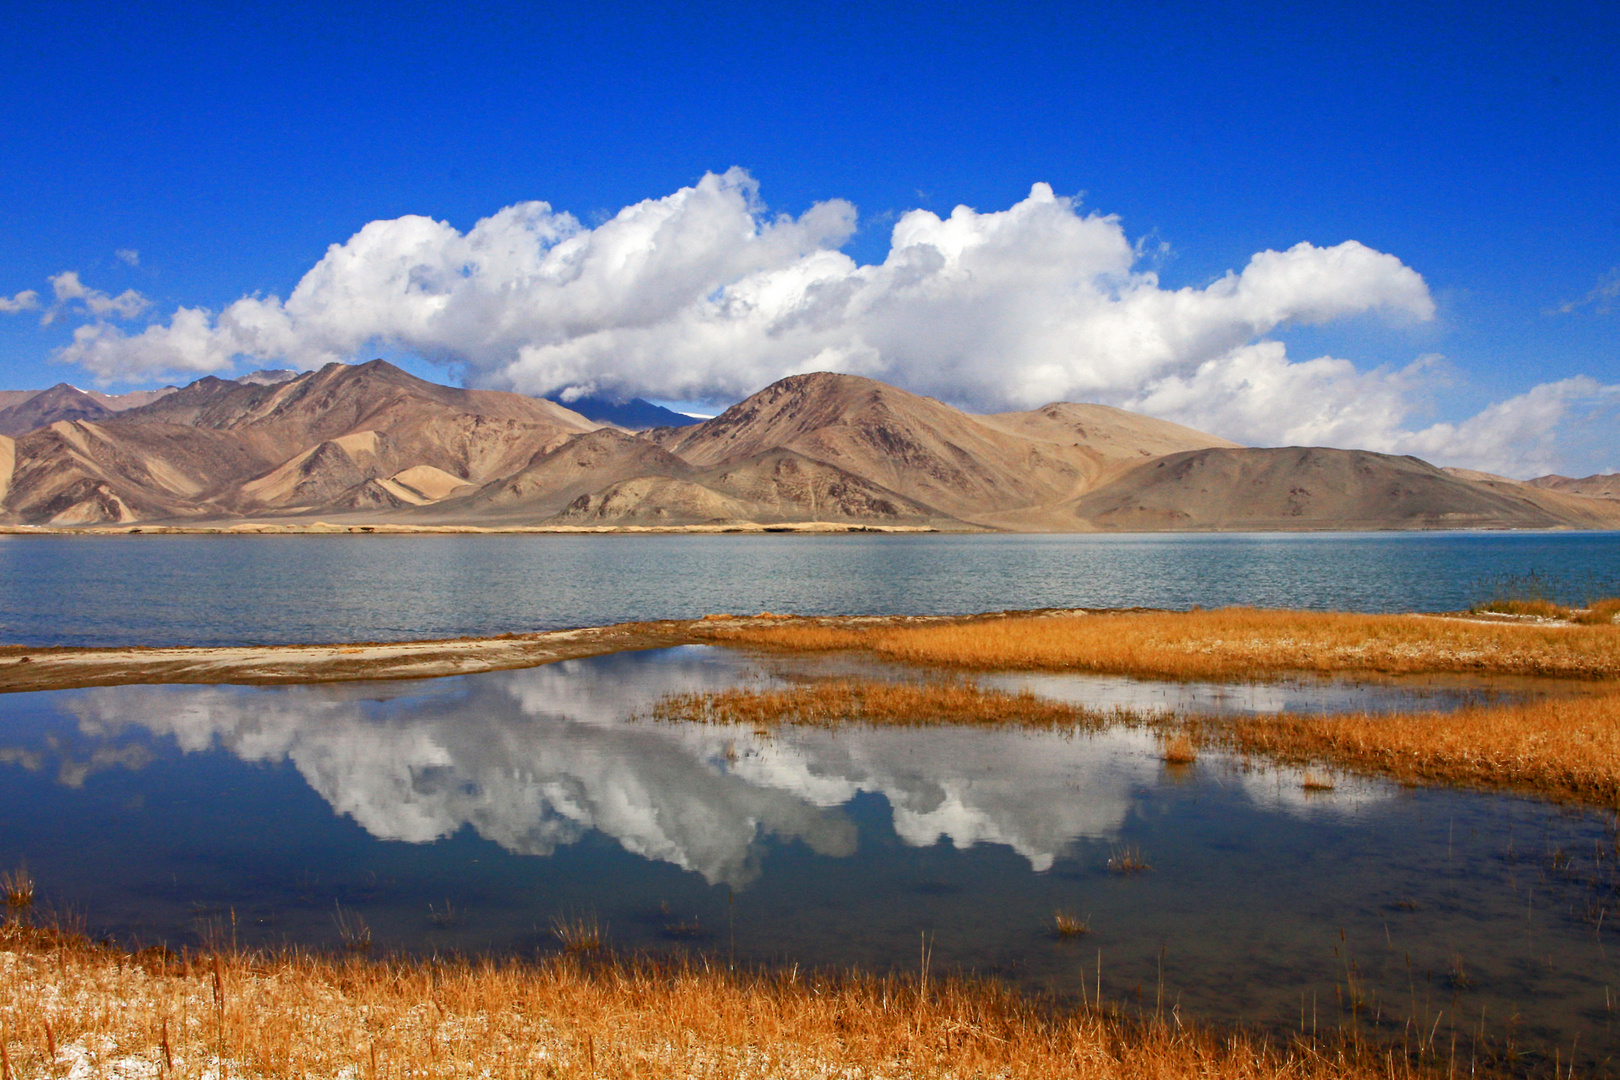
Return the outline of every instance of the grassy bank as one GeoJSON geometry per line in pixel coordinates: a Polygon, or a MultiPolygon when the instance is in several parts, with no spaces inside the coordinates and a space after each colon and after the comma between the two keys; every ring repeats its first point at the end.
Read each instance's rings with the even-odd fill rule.
{"type": "Polygon", "coordinates": [[[563,957],[541,962],[483,963],[218,955],[181,959],[152,953],[132,956],[12,925],[0,932],[0,1044],[6,1077],[120,1076],[503,1077],[1082,1077],[1112,1080],[1354,1080],[1444,1074],[1445,1050],[1434,1046],[1375,1051],[1344,1035],[1280,1047],[1248,1034],[1206,1032],[1173,1020],[1133,1022],[1097,1011],[1059,1013],[1030,1003],[997,983],[918,977],[805,977],[796,971],[739,975],[701,964],[681,966],[563,957]]]}
{"type": "Polygon", "coordinates": [[[831,727],[849,723],[914,726],[957,724],[1093,730],[1113,724],[1154,727],[1164,736],[1166,760],[1190,764],[1199,747],[1216,746],[1291,764],[1318,765],[1413,783],[1438,783],[1492,790],[1515,791],[1605,807],[1620,807],[1620,691],[1595,688],[1589,695],[1444,711],[1328,715],[1190,716],[1145,714],[1122,709],[1090,710],[1021,693],[986,690],[969,681],[894,683],[872,680],[833,680],[783,688],[743,688],[666,696],[649,711],[653,719],[746,725],[761,731],[782,723],[831,727]]]}
{"type": "Polygon", "coordinates": [[[1555,799],[1613,808],[1620,807],[1620,692],[1609,690],[1589,696],[1439,712],[1321,716],[1283,715],[1195,721],[1190,725],[1201,742],[1220,744],[1275,761],[1309,765],[1321,764],[1410,783],[1428,783],[1525,792],[1555,799]]]}
{"type": "Polygon", "coordinates": [[[852,650],[903,662],[969,669],[1062,670],[1179,679],[1243,680],[1289,673],[1464,673],[1594,679],[1620,677],[1620,625],[1491,622],[1420,615],[1370,615],[1235,608],[1192,612],[1026,613],[958,620],[861,626],[846,620],[799,619],[786,622],[724,622],[699,630],[716,643],[798,652],[852,650]]]}

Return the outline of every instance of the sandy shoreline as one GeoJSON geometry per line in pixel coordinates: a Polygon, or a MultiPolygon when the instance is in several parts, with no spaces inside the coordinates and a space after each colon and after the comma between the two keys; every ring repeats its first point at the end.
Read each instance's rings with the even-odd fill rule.
{"type": "Polygon", "coordinates": [[[139,683],[206,683],[271,684],[434,677],[527,667],[612,653],[694,643],[689,621],[667,621],[494,637],[384,643],[226,647],[0,648],[0,693],[65,689],[139,683]]]}
{"type": "Polygon", "coordinates": [[[691,644],[715,644],[716,631],[803,621],[846,628],[969,620],[1000,616],[856,616],[808,619],[764,614],[756,617],[712,615],[703,618],[633,622],[604,626],[485,637],[406,641],[252,646],[112,647],[83,648],[69,647],[0,646],[0,694],[128,684],[168,683],[269,685],[320,682],[427,678],[531,667],[565,660],[691,644]]]}

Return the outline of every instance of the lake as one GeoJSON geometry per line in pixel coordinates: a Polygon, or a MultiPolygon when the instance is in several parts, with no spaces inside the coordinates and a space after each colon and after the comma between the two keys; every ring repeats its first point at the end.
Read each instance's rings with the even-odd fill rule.
{"type": "MultiPolygon", "coordinates": [[[[785,729],[773,732],[644,720],[661,695],[826,674],[849,660],[775,659],[695,646],[448,679],[267,688],[138,686],[0,696],[0,867],[26,862],[48,907],[121,942],[196,949],[214,941],[341,950],[366,926],[373,951],[545,954],[558,950],[554,920],[594,919],[617,950],[700,953],[739,963],[914,970],[925,942],[934,968],[996,976],[1073,1002],[1101,997],[1126,1009],[1291,1031],[1353,1023],[1389,1036],[1420,1027],[1467,1059],[1481,1044],[1594,1065],[1620,1051],[1613,1014],[1620,981],[1620,839],[1614,814],[1562,809],[1532,800],[1338,778],[1331,791],[1306,791],[1300,773],[1205,753],[1193,767],[1167,767],[1151,734],[1127,729],[1088,734],[949,728],[785,729]],[[1087,932],[1066,939],[1053,931],[1057,911],[1086,922],[1087,932]],[[1110,868],[1127,850],[1152,868],[1132,874],[1110,868]]],[[[1026,683],[1052,697],[1143,704],[1199,701],[1236,711],[1367,705],[1339,684],[1300,682],[1234,695],[1213,687],[1043,676],[1026,683]]],[[[1399,684],[1367,689],[1384,708],[1399,705],[1399,684]]]]}
{"type": "Polygon", "coordinates": [[[1567,602],[1620,591],[1620,533],[1470,533],[1051,535],[560,535],[0,537],[0,642],[39,645],[184,645],[367,641],[482,635],[713,613],[944,614],[1044,607],[1172,607],[1246,605],[1345,610],[1457,610],[1488,595],[1497,578],[1538,574],[1567,602]]]}

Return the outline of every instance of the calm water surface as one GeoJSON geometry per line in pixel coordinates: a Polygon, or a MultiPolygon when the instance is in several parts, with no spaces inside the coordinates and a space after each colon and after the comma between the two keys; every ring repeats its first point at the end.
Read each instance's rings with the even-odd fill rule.
{"type": "MultiPolygon", "coordinates": [[[[234,933],[242,943],[342,947],[337,917],[364,919],[379,951],[554,952],[553,918],[592,915],[618,949],[701,952],[750,962],[913,970],[925,934],[938,968],[993,974],[1073,1000],[1097,994],[1128,1007],[1289,1029],[1350,1023],[1397,1033],[1410,1022],[1469,1052],[1480,1038],[1598,1066],[1620,1050],[1613,1015],[1620,978],[1614,816],[1452,791],[1412,790],[1340,777],[1333,791],[1307,795],[1296,771],[1243,767],[1208,753],[1193,768],[1169,770],[1143,732],[1072,735],[945,728],[755,731],[637,720],[663,693],[779,681],[774,661],[696,646],[443,680],[273,688],[144,686],[0,696],[0,864],[26,859],[48,905],[79,914],[96,934],[179,947],[234,933]],[[1061,941],[1049,929],[1058,909],[1089,920],[1089,934],[1061,941]],[[1109,871],[1110,857],[1131,847],[1153,868],[1129,877],[1109,871]]],[[[1227,704],[1249,710],[1341,701],[1305,685],[1227,704]]],[[[1111,680],[1105,694],[1151,702],[1166,689],[1111,680]]],[[[1083,697],[1080,683],[1032,682],[1038,691],[1083,697]]]]}
{"type": "Polygon", "coordinates": [[[1099,536],[1048,535],[576,536],[0,537],[0,643],[91,645],[237,644],[380,640],[485,634],[763,610],[809,614],[943,614],[1040,607],[1213,606],[1237,604],[1347,610],[1456,610],[1488,595],[1490,578],[1536,572],[1550,578],[1569,601],[1620,590],[1620,533],[1381,533],[1099,536]]]}

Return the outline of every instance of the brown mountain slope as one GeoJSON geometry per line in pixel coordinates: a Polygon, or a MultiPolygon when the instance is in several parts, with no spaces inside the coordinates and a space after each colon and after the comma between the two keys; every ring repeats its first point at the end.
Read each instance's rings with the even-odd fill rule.
{"type": "Polygon", "coordinates": [[[1071,509],[1077,521],[1099,529],[1123,531],[1204,530],[1499,528],[1612,527],[1620,523],[1620,507],[1608,507],[1599,500],[1552,497],[1511,482],[1477,482],[1457,478],[1418,459],[1351,450],[1293,447],[1270,449],[1213,449],[1173,454],[1142,465],[1075,501],[1071,509]]]}
{"type": "MultiPolygon", "coordinates": [[[[661,430],[650,435],[683,459],[701,467],[743,459],[781,448],[834,466],[951,518],[1010,526],[1090,487],[1122,452],[1127,439],[1116,418],[1109,429],[1118,439],[1099,448],[1078,431],[1086,420],[1101,421],[1103,413],[1129,415],[1099,407],[1051,406],[1035,413],[976,418],[943,403],[861,377],[816,372],[783,379],[710,420],[691,428],[661,430]],[[1078,418],[1065,411],[1080,407],[1078,418]]],[[[1155,431],[1156,440],[1179,449],[1226,444],[1221,440],[1144,418],[1132,418],[1155,431]],[[1177,442],[1178,433],[1192,438],[1177,442]]]]}
{"type": "Polygon", "coordinates": [[[112,395],[92,390],[84,392],[90,397],[113,412],[120,412],[146,405],[176,391],[177,387],[169,386],[154,390],[144,391],[134,391],[122,394],[112,395]]]}
{"type": "Polygon", "coordinates": [[[536,453],[522,469],[490,483],[472,495],[441,507],[438,512],[442,516],[540,521],[559,513],[581,496],[600,491],[619,481],[641,477],[689,478],[697,470],[652,441],[612,428],[603,428],[567,439],[561,445],[536,453]]]}
{"type": "Polygon", "coordinates": [[[66,383],[60,383],[50,388],[32,395],[21,403],[5,409],[0,409],[0,435],[19,436],[58,421],[99,420],[114,414],[113,410],[100,403],[88,394],[66,383]]]}
{"type": "Polygon", "coordinates": [[[158,424],[121,428],[103,423],[61,421],[17,439],[11,484],[0,500],[3,518],[33,524],[86,524],[101,521],[149,520],[172,517],[205,517],[220,514],[210,500],[235,479],[256,472],[268,464],[228,434],[158,424]]]}
{"type": "Polygon", "coordinates": [[[9,437],[0,435],[0,506],[4,505],[11,484],[15,463],[15,441],[9,437]]]}
{"type": "Polygon", "coordinates": [[[461,390],[433,385],[379,361],[357,366],[335,365],[277,384],[252,386],[209,377],[150,403],[89,424],[58,424],[18,440],[14,476],[0,507],[0,520],[49,523],[227,517],[244,513],[309,513],[366,502],[356,491],[373,480],[405,505],[416,506],[518,470],[540,450],[598,426],[555,404],[506,393],[461,390]]]}
{"type": "MultiPolygon", "coordinates": [[[[148,391],[135,391],[118,395],[111,395],[92,390],[79,391],[110,412],[117,412],[147,404],[175,390],[174,386],[148,391]]],[[[0,412],[23,404],[45,392],[36,390],[0,390],[0,412]]],[[[58,384],[73,390],[79,389],[66,384],[58,384]]],[[[56,417],[55,419],[74,418],[78,417],[56,417]]]]}
{"type": "Polygon", "coordinates": [[[827,463],[806,458],[790,450],[776,449],[699,471],[688,466],[684,475],[643,475],[616,482],[592,494],[582,494],[557,517],[559,522],[579,524],[664,525],[751,522],[827,521],[884,524],[953,524],[937,511],[827,463]]]}
{"type": "Polygon", "coordinates": [[[130,425],[168,417],[193,426],[233,432],[263,457],[293,449],[277,467],[283,474],[255,477],[223,503],[238,511],[318,509],[341,499],[347,487],[425,466],[477,485],[512,474],[541,451],[577,434],[600,426],[554,403],[504,392],[462,390],[428,383],[380,360],[353,366],[336,364],[279,384],[188,388],[149,407],[120,415],[117,422],[130,425]],[[319,454],[311,453],[328,442],[335,445],[319,454]]]}
{"type": "Polygon", "coordinates": [[[1535,478],[1525,482],[1530,486],[1546,490],[1620,501],[1620,474],[1596,474],[1582,478],[1572,478],[1554,474],[1535,478]]]}

